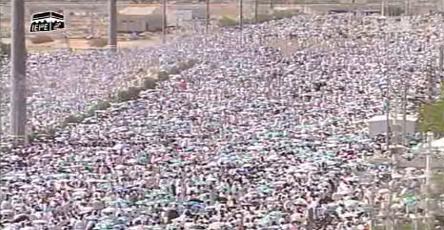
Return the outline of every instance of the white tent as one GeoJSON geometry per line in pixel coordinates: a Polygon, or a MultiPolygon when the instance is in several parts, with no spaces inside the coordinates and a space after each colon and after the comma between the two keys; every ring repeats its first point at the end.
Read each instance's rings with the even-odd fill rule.
{"type": "MultiPolygon", "coordinates": [[[[383,134],[387,132],[387,120],[386,115],[378,115],[371,118],[367,121],[369,129],[369,134],[372,138],[373,137],[379,134],[383,134]]],[[[417,117],[411,115],[407,115],[406,120],[406,134],[411,135],[415,134],[417,117]]],[[[392,131],[397,129],[400,133],[402,129],[401,129],[403,121],[403,116],[402,114],[398,114],[397,119],[393,116],[390,117],[390,126],[392,131]]]]}

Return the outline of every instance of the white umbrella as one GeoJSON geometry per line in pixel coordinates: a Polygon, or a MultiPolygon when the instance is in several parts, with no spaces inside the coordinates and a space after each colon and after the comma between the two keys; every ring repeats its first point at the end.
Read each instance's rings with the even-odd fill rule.
{"type": "Polygon", "coordinates": [[[28,226],[25,227],[20,229],[23,230],[37,230],[37,228],[28,226]]]}
{"type": "Polygon", "coordinates": [[[119,143],[119,144],[114,145],[112,149],[118,151],[122,150],[124,147],[124,145],[119,143]]]}
{"type": "Polygon", "coordinates": [[[138,161],[135,159],[130,159],[126,161],[128,162],[126,163],[131,164],[136,164],[138,161]]]}
{"type": "Polygon", "coordinates": [[[207,165],[207,166],[212,167],[217,167],[218,165],[218,163],[214,161],[213,161],[208,164],[207,165]]]}
{"type": "Polygon", "coordinates": [[[297,205],[307,205],[307,204],[306,200],[302,199],[303,198],[299,198],[295,200],[294,204],[297,205]]]}
{"type": "Polygon", "coordinates": [[[356,206],[356,205],[360,204],[360,202],[355,200],[345,200],[344,203],[345,206],[348,207],[356,206]]]}
{"type": "Polygon", "coordinates": [[[5,216],[14,214],[14,211],[10,209],[5,209],[7,210],[1,210],[0,213],[1,215],[5,216]]]}
{"type": "Polygon", "coordinates": [[[91,212],[95,210],[93,207],[83,207],[81,208],[80,209],[80,213],[83,214],[91,212]]]}
{"type": "Polygon", "coordinates": [[[395,204],[394,204],[391,206],[393,210],[394,209],[402,209],[403,207],[403,205],[398,203],[397,203],[395,204]]]}
{"type": "Polygon", "coordinates": [[[209,230],[217,230],[221,229],[224,224],[223,222],[213,222],[215,223],[211,223],[208,227],[209,230]]]}
{"type": "Polygon", "coordinates": [[[356,214],[351,212],[348,212],[344,214],[341,216],[344,218],[352,218],[358,216],[356,214]]]}
{"type": "Polygon", "coordinates": [[[102,213],[106,215],[106,214],[110,214],[114,213],[115,209],[111,207],[109,207],[107,208],[102,210],[102,213]]]}
{"type": "Polygon", "coordinates": [[[260,150],[264,148],[264,146],[260,145],[256,145],[254,146],[250,146],[246,149],[249,150],[260,150]]]}
{"type": "Polygon", "coordinates": [[[36,220],[32,221],[34,224],[39,225],[43,225],[47,224],[47,221],[43,220],[36,220]]]}
{"type": "Polygon", "coordinates": [[[271,155],[267,157],[266,160],[271,161],[275,160],[279,160],[279,156],[275,155],[271,155]]]}
{"type": "Polygon", "coordinates": [[[118,165],[114,168],[116,168],[116,170],[124,170],[126,167],[123,165],[118,165]]]}

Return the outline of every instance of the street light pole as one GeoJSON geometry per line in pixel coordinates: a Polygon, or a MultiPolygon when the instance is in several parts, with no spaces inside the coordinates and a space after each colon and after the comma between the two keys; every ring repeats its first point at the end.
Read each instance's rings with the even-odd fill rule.
{"type": "Polygon", "coordinates": [[[255,22],[257,25],[258,21],[258,0],[255,0],[255,1],[254,5],[255,3],[254,10],[254,16],[255,22]]]}
{"type": "Polygon", "coordinates": [[[405,5],[404,14],[407,16],[409,16],[410,12],[409,13],[410,9],[410,0],[405,0],[405,5]]]}
{"type": "Polygon", "coordinates": [[[391,82],[390,77],[387,77],[387,81],[386,100],[386,133],[386,143],[387,151],[390,151],[390,137],[391,133],[390,116],[390,100],[391,82]]]}
{"type": "Polygon", "coordinates": [[[431,230],[432,228],[432,224],[431,222],[432,218],[430,210],[430,188],[432,175],[431,162],[432,149],[433,133],[429,132],[427,134],[427,138],[428,144],[426,152],[426,171],[425,169],[426,183],[425,185],[426,187],[425,210],[426,224],[426,230],[431,230]]]}
{"type": "Polygon", "coordinates": [[[166,6],[167,0],[163,0],[162,3],[162,43],[165,44],[166,42],[166,31],[167,23],[166,6]]]}
{"type": "Polygon", "coordinates": [[[381,16],[385,16],[385,7],[386,9],[385,2],[386,0],[381,0],[381,16]]]}
{"type": "Polygon", "coordinates": [[[12,62],[11,67],[11,100],[10,98],[11,106],[10,119],[11,121],[10,126],[11,132],[16,142],[25,142],[27,113],[26,96],[26,55],[25,32],[25,7],[24,0],[11,0],[12,14],[11,26],[12,30],[11,47],[11,58],[12,62]]]}
{"type": "Polygon", "coordinates": [[[115,51],[117,47],[117,10],[116,1],[118,0],[109,0],[109,20],[108,37],[108,44],[111,50],[115,51]]]}
{"type": "Polygon", "coordinates": [[[402,106],[403,114],[402,131],[402,144],[405,146],[407,146],[408,142],[407,141],[406,124],[407,116],[407,98],[408,88],[408,84],[404,82],[403,85],[403,95],[402,106]]]}
{"type": "MultiPolygon", "coordinates": [[[[439,48],[439,56],[438,65],[439,65],[438,69],[441,73],[444,69],[444,46],[442,45],[440,45],[439,48]]],[[[441,78],[440,80],[443,81],[442,77],[441,78]]],[[[440,75],[442,76],[442,74],[440,75]]]]}
{"type": "Polygon", "coordinates": [[[239,13],[239,18],[240,34],[240,44],[242,48],[243,45],[243,0],[240,0],[239,13]]]}
{"type": "MultiPolygon", "coordinates": [[[[3,134],[3,126],[2,121],[3,123],[3,86],[2,88],[3,83],[2,80],[3,78],[0,71],[0,143],[2,142],[3,134]]],[[[0,53],[0,58],[4,57],[3,56],[4,50],[3,51],[2,33],[2,29],[1,25],[2,19],[1,21],[2,13],[2,6],[0,9],[0,53]]],[[[2,60],[0,60],[0,69],[1,71],[1,68],[2,60]]]]}
{"type": "Polygon", "coordinates": [[[209,31],[210,17],[210,0],[207,0],[206,3],[206,33],[210,32],[209,31]]]}

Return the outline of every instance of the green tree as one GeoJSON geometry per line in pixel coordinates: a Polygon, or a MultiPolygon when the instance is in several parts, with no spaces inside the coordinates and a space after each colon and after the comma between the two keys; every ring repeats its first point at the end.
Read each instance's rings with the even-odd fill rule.
{"type": "Polygon", "coordinates": [[[157,81],[154,79],[148,77],[144,79],[143,84],[143,89],[147,90],[148,89],[155,89],[157,85],[157,81]]]}
{"type": "Polygon", "coordinates": [[[233,27],[238,25],[239,23],[238,21],[229,17],[225,16],[223,16],[220,20],[219,18],[218,24],[219,22],[219,26],[224,27],[233,27]]]}
{"type": "Polygon", "coordinates": [[[140,93],[142,89],[138,87],[130,87],[126,90],[122,90],[118,92],[117,97],[117,101],[120,102],[124,102],[137,99],[138,97],[139,99],[139,93],[140,93]]]}
{"type": "Polygon", "coordinates": [[[420,130],[423,132],[432,132],[436,135],[441,137],[443,133],[444,135],[444,101],[442,98],[437,101],[432,103],[423,104],[421,107],[420,112],[420,120],[419,118],[420,124],[420,130]]]}

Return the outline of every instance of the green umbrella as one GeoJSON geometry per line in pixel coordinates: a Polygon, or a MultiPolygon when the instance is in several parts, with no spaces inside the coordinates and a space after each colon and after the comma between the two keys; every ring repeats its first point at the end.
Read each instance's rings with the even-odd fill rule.
{"type": "Polygon", "coordinates": [[[273,190],[273,189],[268,186],[264,185],[260,185],[262,186],[259,186],[258,190],[262,193],[268,194],[274,191],[273,190]]]}
{"type": "Polygon", "coordinates": [[[147,206],[147,202],[148,204],[147,200],[139,200],[135,202],[136,205],[141,206],[147,206]]]}
{"type": "Polygon", "coordinates": [[[417,198],[414,196],[408,196],[403,199],[405,204],[409,206],[415,205],[417,202],[417,198]]]}
{"type": "Polygon", "coordinates": [[[155,201],[155,203],[160,204],[168,204],[172,201],[169,199],[163,199],[155,201]]]}

